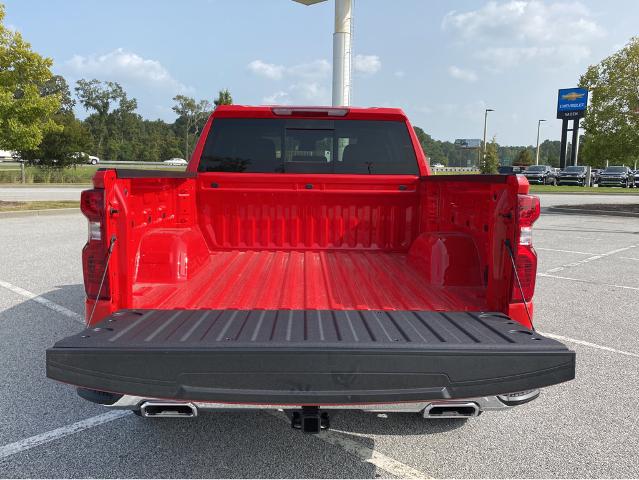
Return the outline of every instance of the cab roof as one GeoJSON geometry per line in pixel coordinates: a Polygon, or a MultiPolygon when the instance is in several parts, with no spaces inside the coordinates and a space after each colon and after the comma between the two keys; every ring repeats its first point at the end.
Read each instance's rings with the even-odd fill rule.
{"type": "Polygon", "coordinates": [[[407,117],[401,108],[361,107],[346,107],[312,106],[273,105],[263,106],[229,105],[219,105],[212,114],[213,117],[232,118],[325,118],[329,119],[376,120],[407,121],[407,117]]]}

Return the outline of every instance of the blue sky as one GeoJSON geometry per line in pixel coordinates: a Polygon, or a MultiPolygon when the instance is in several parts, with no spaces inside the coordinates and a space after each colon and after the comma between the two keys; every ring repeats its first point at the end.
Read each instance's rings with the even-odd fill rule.
{"type": "MultiPolygon", "coordinates": [[[[542,138],[559,139],[561,122],[554,119],[557,89],[576,85],[580,74],[639,33],[639,0],[565,0],[497,1],[355,0],[353,51],[355,56],[353,104],[363,106],[398,106],[405,110],[413,122],[438,139],[477,138],[482,135],[484,107],[497,110],[489,116],[489,136],[495,135],[500,144],[534,144],[538,118],[549,119],[542,129],[542,138]]],[[[308,7],[286,0],[172,0],[1,0],[7,7],[6,23],[19,30],[38,52],[54,59],[54,70],[73,82],[81,77],[119,81],[139,103],[139,112],[146,117],[173,120],[172,97],[178,93],[212,100],[219,89],[229,87],[236,103],[249,104],[275,103],[330,104],[333,13],[332,1],[308,7]]]]}

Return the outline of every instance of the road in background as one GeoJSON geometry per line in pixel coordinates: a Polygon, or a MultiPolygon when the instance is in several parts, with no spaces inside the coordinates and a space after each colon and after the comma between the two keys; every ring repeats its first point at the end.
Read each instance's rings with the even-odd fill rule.
{"type": "Polygon", "coordinates": [[[43,201],[66,200],[80,200],[80,195],[81,191],[91,187],[88,184],[81,186],[59,186],[24,187],[18,186],[4,187],[0,187],[0,201],[43,201]]]}
{"type": "MultiPolygon", "coordinates": [[[[26,186],[28,187],[14,186],[8,187],[4,186],[0,186],[0,200],[9,201],[59,200],[79,200],[81,191],[91,187],[88,185],[81,186],[26,186]]],[[[622,195],[623,190],[620,188],[620,194],[607,195],[593,194],[536,194],[541,198],[542,207],[547,207],[557,205],[568,205],[598,203],[639,203],[639,195],[622,195]]]]}
{"type": "MultiPolygon", "coordinates": [[[[544,214],[535,227],[534,241],[540,257],[534,319],[538,331],[562,336],[577,353],[577,380],[544,390],[540,399],[507,412],[485,414],[469,421],[426,421],[413,414],[378,415],[369,413],[341,413],[332,417],[333,433],[315,436],[293,431],[282,417],[264,412],[207,414],[194,419],[144,419],[129,415],[104,420],[105,409],[77,398],[72,387],[45,379],[43,351],[57,340],[81,330],[80,317],[59,312],[27,298],[21,288],[82,315],[84,298],[80,254],[86,235],[86,223],[80,213],[53,217],[0,219],[0,344],[0,411],[4,413],[0,430],[0,477],[356,477],[367,478],[405,476],[407,471],[433,477],[638,477],[639,467],[636,461],[639,418],[636,413],[636,393],[639,389],[639,293],[639,218],[544,214]]],[[[543,204],[575,198],[581,202],[602,201],[602,196],[543,195],[543,204]]],[[[614,203],[628,197],[611,196],[614,203]]]]}

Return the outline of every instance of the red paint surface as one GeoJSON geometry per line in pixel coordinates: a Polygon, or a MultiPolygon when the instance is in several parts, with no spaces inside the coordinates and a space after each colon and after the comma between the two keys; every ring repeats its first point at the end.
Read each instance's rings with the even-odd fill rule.
{"type": "MultiPolygon", "coordinates": [[[[518,194],[527,194],[527,182],[512,176],[467,176],[429,177],[423,153],[412,136],[423,176],[200,173],[194,178],[117,178],[115,170],[98,172],[94,180],[95,188],[104,188],[103,252],[110,237],[117,236],[108,273],[108,292],[104,292],[92,324],[111,311],[126,308],[350,309],[489,310],[510,313],[520,322],[527,323],[521,314],[522,303],[512,302],[513,270],[505,245],[506,239],[518,248],[518,194]]],[[[218,109],[208,123],[188,168],[195,172],[206,134],[217,116],[273,116],[270,108],[227,107],[218,109]]],[[[408,122],[399,109],[351,109],[347,118],[387,119],[408,122]]]]}

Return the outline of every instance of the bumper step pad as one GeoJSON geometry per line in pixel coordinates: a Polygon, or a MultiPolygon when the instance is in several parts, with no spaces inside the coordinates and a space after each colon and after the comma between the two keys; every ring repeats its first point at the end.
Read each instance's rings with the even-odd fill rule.
{"type": "Polygon", "coordinates": [[[60,341],[47,351],[47,377],[90,389],[147,397],[202,401],[318,405],[393,402],[478,397],[534,389],[571,380],[575,373],[575,354],[560,343],[529,330],[500,313],[407,311],[309,310],[124,310],[115,313],[94,327],[60,341]]]}

